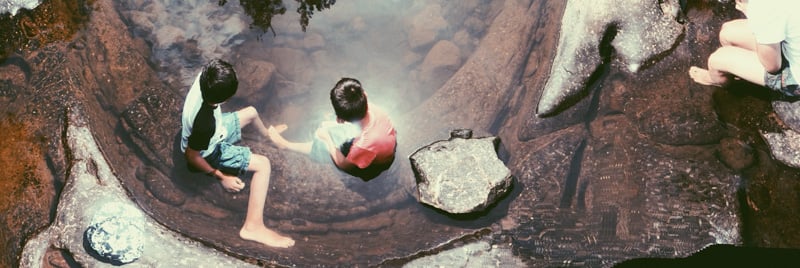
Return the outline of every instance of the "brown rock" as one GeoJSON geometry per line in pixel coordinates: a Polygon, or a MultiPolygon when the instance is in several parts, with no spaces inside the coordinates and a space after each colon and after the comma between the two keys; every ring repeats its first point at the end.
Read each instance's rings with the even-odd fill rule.
{"type": "Polygon", "coordinates": [[[732,138],[725,138],[720,141],[719,154],[720,160],[727,166],[737,171],[742,170],[750,166],[754,163],[755,157],[753,150],[749,145],[740,140],[732,138]]]}
{"type": "Polygon", "coordinates": [[[188,211],[207,216],[211,218],[218,219],[225,219],[231,217],[232,213],[230,211],[214,206],[202,201],[197,198],[188,198],[186,202],[183,204],[182,208],[188,211]]]}
{"type": "Polygon", "coordinates": [[[452,42],[444,40],[434,45],[421,64],[419,78],[422,83],[426,84],[426,88],[435,89],[439,87],[457,71],[461,64],[461,53],[459,48],[452,42]]]}
{"type": "Polygon", "coordinates": [[[143,173],[144,178],[143,179],[145,185],[151,194],[159,200],[170,205],[178,206],[184,203],[186,199],[186,196],[172,180],[154,168],[147,167],[143,173]]]}
{"type": "Polygon", "coordinates": [[[447,21],[441,16],[441,6],[437,4],[430,4],[411,19],[410,28],[408,32],[408,40],[410,47],[414,50],[430,45],[438,38],[440,32],[447,27],[447,21]]]}
{"type": "Polygon", "coordinates": [[[274,64],[277,68],[277,72],[288,81],[292,81],[292,83],[280,86],[277,92],[278,97],[283,98],[299,95],[308,91],[311,78],[310,57],[303,51],[298,49],[282,47],[271,48],[267,53],[274,64]]]}
{"type": "Polygon", "coordinates": [[[268,94],[265,94],[264,91],[272,80],[274,74],[276,70],[276,66],[270,62],[259,60],[242,60],[235,68],[239,82],[239,86],[237,92],[233,98],[242,100],[246,103],[252,104],[262,102],[268,94]]]}

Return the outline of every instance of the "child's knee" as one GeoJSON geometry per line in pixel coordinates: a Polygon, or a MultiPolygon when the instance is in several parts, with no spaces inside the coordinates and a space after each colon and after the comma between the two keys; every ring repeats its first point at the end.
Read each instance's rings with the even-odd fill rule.
{"type": "Polygon", "coordinates": [[[744,20],[734,20],[723,23],[720,29],[718,37],[720,42],[723,46],[728,45],[732,45],[736,40],[741,38],[742,35],[749,34],[749,28],[744,20]]]}
{"type": "Polygon", "coordinates": [[[725,22],[721,27],[718,36],[719,40],[722,45],[728,45],[735,34],[735,28],[732,22],[725,22]]]}
{"type": "Polygon", "coordinates": [[[244,108],[237,111],[236,113],[240,120],[242,125],[246,125],[250,122],[251,122],[256,118],[258,118],[258,114],[256,109],[252,106],[249,106],[244,108]]]}
{"type": "Polygon", "coordinates": [[[250,159],[249,168],[254,171],[270,170],[271,166],[270,160],[265,156],[258,154],[252,154],[250,159]]]}
{"type": "Polygon", "coordinates": [[[244,108],[239,111],[247,118],[251,118],[257,116],[257,110],[252,106],[248,106],[244,108]]]}

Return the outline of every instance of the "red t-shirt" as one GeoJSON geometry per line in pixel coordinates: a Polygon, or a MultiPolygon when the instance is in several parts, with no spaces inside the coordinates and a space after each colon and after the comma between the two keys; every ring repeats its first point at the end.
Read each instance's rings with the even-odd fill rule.
{"type": "Polygon", "coordinates": [[[347,160],[353,163],[357,166],[362,169],[374,164],[386,164],[390,162],[394,159],[394,155],[396,143],[396,132],[387,114],[381,109],[369,102],[367,117],[368,117],[368,125],[362,126],[362,131],[359,136],[355,138],[352,146],[347,156],[347,160]]]}

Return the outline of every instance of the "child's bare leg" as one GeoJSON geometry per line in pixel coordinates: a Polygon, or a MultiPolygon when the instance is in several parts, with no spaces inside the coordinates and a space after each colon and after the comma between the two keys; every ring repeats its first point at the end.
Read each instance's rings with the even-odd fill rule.
{"type": "Polygon", "coordinates": [[[289,150],[305,154],[310,154],[312,147],[312,142],[302,142],[304,143],[291,142],[285,139],[281,134],[284,130],[288,128],[285,124],[274,126],[270,126],[267,131],[268,137],[272,140],[274,144],[280,148],[289,150]]]}
{"type": "Polygon", "coordinates": [[[252,154],[248,170],[254,171],[252,180],[246,218],[244,224],[239,233],[240,237],[246,240],[258,242],[267,246],[286,248],[294,245],[294,240],[269,229],[263,224],[263,213],[267,196],[271,169],[269,160],[262,155],[252,154]]]}
{"type": "Polygon", "coordinates": [[[244,127],[252,124],[264,137],[268,137],[267,128],[264,124],[255,108],[251,106],[249,106],[240,110],[236,113],[239,119],[241,127],[244,128],[244,127]]]}
{"type": "Polygon", "coordinates": [[[728,76],[731,75],[741,78],[758,85],[764,85],[764,78],[765,70],[758,57],[754,51],[732,46],[728,46],[720,48],[709,56],[708,63],[708,69],[692,66],[689,71],[689,74],[694,81],[704,85],[710,85],[721,86],[728,82],[728,76]]]}
{"type": "Polygon", "coordinates": [[[757,45],[755,37],[750,29],[746,19],[738,19],[736,20],[728,21],[722,25],[719,35],[719,41],[722,46],[734,46],[753,51],[755,51],[757,45]]]}
{"type": "Polygon", "coordinates": [[[757,45],[753,34],[749,27],[746,19],[738,19],[724,23],[721,28],[719,35],[719,39],[720,43],[723,47],[714,52],[709,58],[708,63],[708,69],[692,66],[689,71],[690,77],[696,82],[700,84],[707,85],[720,86],[728,82],[730,74],[743,78],[751,82],[763,85],[763,70],[757,70],[761,66],[760,62],[752,63],[752,56],[746,56],[738,59],[725,57],[736,57],[749,54],[748,51],[754,55],[757,45]],[[739,49],[730,49],[726,47],[734,47],[739,49]]]}

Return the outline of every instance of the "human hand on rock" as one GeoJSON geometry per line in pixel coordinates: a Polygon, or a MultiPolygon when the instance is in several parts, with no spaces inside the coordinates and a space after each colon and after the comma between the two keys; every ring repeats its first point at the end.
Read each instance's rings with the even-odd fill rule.
{"type": "Polygon", "coordinates": [[[232,193],[241,191],[245,186],[245,183],[239,178],[235,176],[231,176],[229,175],[223,174],[221,179],[220,182],[225,190],[232,193]]]}

